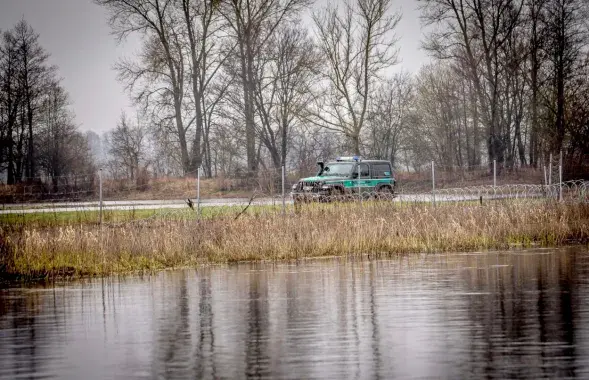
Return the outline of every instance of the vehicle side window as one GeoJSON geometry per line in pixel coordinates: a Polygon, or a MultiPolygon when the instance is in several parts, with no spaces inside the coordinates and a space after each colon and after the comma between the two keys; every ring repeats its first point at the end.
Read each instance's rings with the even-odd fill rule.
{"type": "Polygon", "coordinates": [[[370,178],[370,173],[368,164],[360,164],[360,178],[370,178]]]}
{"type": "Polygon", "coordinates": [[[389,164],[387,163],[379,163],[377,164],[373,164],[372,166],[373,178],[388,178],[392,177],[392,172],[389,164]]]}

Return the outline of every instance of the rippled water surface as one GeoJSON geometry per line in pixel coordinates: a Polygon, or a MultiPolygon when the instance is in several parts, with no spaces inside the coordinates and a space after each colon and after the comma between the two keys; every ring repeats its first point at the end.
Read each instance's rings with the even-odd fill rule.
{"type": "Polygon", "coordinates": [[[193,270],[169,271],[150,276],[114,278],[37,287],[0,290],[0,378],[123,379],[302,378],[368,379],[373,378],[589,378],[589,253],[583,248],[490,253],[422,255],[384,260],[360,260],[330,259],[288,264],[249,264],[193,270]]]}

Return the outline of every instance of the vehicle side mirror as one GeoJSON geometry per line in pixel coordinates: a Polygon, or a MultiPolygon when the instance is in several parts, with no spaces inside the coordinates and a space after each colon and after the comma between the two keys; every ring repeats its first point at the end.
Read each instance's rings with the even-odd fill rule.
{"type": "Polygon", "coordinates": [[[358,177],[358,173],[357,172],[353,172],[352,174],[352,178],[354,179],[358,177]]]}

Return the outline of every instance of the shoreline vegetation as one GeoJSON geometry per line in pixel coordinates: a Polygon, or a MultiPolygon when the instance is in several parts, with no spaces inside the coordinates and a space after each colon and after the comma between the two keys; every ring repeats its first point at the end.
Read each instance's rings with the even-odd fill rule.
{"type": "Polygon", "coordinates": [[[384,257],[414,253],[458,252],[535,247],[555,247],[589,242],[589,204],[585,203],[535,199],[531,200],[503,200],[484,203],[451,203],[434,206],[430,204],[399,204],[387,202],[343,203],[324,205],[309,205],[296,212],[290,207],[284,216],[276,207],[257,207],[244,212],[238,208],[228,208],[223,212],[204,214],[199,220],[191,210],[158,213],[154,211],[111,215],[110,222],[98,226],[94,214],[71,215],[70,219],[52,219],[53,214],[43,216],[32,214],[0,219],[0,278],[6,281],[27,281],[100,276],[211,264],[250,261],[281,261],[332,256],[347,257],[366,255],[370,257],[384,257]]]}

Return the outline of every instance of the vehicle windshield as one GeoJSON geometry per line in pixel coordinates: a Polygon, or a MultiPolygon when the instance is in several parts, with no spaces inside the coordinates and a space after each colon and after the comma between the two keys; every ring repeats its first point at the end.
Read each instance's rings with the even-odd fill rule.
{"type": "Polygon", "coordinates": [[[328,176],[336,176],[345,177],[349,176],[355,164],[353,163],[328,163],[320,174],[319,176],[323,177],[328,176]]]}

